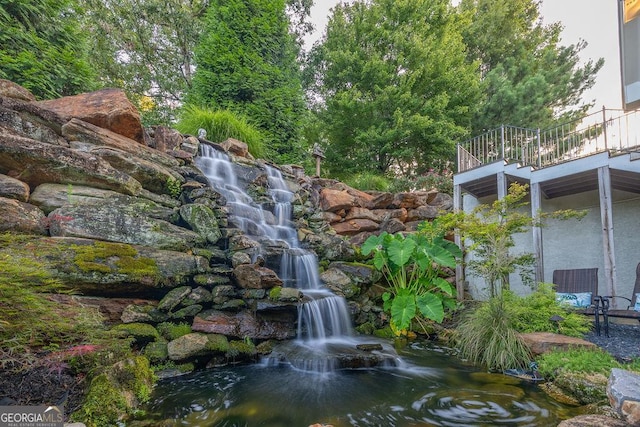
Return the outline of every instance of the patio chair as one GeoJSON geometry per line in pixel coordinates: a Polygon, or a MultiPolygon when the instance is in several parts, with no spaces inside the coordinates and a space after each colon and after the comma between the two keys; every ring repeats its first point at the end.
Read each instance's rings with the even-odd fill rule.
{"type": "Polygon", "coordinates": [[[608,338],[609,334],[609,317],[620,318],[635,319],[640,322],[640,262],[636,268],[636,276],[635,283],[631,299],[620,296],[602,296],[603,308],[603,313],[605,334],[608,338]],[[628,306],[624,309],[610,309],[610,300],[614,298],[621,298],[628,301],[628,306]]]}
{"type": "Polygon", "coordinates": [[[558,299],[563,300],[573,306],[575,311],[585,315],[593,315],[595,327],[597,335],[600,335],[600,314],[602,314],[602,298],[598,294],[598,268],[581,268],[583,269],[554,270],[553,275],[553,281],[558,299]]]}

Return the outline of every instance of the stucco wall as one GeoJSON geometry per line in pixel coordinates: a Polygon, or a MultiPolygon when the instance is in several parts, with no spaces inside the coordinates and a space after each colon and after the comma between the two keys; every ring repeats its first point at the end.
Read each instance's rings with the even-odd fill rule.
{"type": "MultiPolygon", "coordinates": [[[[546,282],[551,282],[554,269],[589,268],[597,267],[599,271],[599,292],[605,295],[610,293],[605,283],[602,223],[600,217],[599,197],[597,190],[575,195],[552,199],[542,199],[542,209],[545,213],[563,209],[587,210],[587,215],[580,220],[573,219],[565,220],[548,220],[542,231],[543,245],[544,278],[546,282]]],[[[613,202],[614,243],[616,267],[616,287],[617,295],[631,297],[635,279],[635,269],[640,260],[640,197],[631,193],[613,191],[613,202]]],[[[464,277],[469,283],[469,291],[474,298],[486,298],[486,285],[481,278],[468,274],[464,277]]],[[[533,252],[533,240],[531,231],[515,236],[516,244],[514,253],[533,252]]],[[[478,203],[490,204],[496,198],[487,198],[479,200],[466,194],[463,198],[463,209],[470,212],[478,203]]],[[[512,289],[523,296],[532,290],[522,283],[518,274],[512,274],[510,279],[512,289]]]]}

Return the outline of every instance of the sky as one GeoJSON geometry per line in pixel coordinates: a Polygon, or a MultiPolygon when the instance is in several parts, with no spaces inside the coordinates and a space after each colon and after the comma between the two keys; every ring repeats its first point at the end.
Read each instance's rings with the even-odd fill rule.
{"type": "MultiPolygon", "coordinates": [[[[599,110],[604,106],[608,108],[622,108],[620,81],[620,67],[618,37],[617,0],[543,0],[540,8],[543,22],[547,24],[555,22],[562,22],[563,28],[561,44],[566,46],[584,40],[588,43],[587,47],[581,51],[580,58],[584,61],[591,59],[596,60],[604,57],[605,64],[596,77],[596,84],[582,96],[584,102],[595,100],[595,105],[591,111],[599,110]]],[[[312,20],[316,29],[315,35],[306,40],[308,44],[312,43],[320,37],[324,31],[329,13],[330,8],[337,4],[340,0],[315,0],[312,12],[312,20]]]]}

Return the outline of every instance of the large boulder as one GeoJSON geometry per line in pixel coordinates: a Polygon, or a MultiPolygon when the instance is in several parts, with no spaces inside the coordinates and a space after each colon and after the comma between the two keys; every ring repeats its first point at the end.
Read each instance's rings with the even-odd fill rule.
{"type": "MultiPolygon", "coordinates": [[[[50,144],[68,146],[69,144],[53,129],[56,125],[51,125],[32,113],[28,111],[20,111],[9,108],[0,103],[0,120],[1,126],[9,129],[20,136],[26,137],[50,144]]],[[[17,104],[16,101],[10,104],[17,104]]]]}
{"type": "Polygon", "coordinates": [[[601,427],[629,427],[629,424],[621,420],[602,415],[590,414],[588,415],[580,415],[561,422],[557,427],[592,427],[596,426],[601,427]]]}
{"type": "Polygon", "coordinates": [[[4,175],[0,174],[0,197],[17,200],[23,202],[27,202],[29,198],[29,186],[25,183],[21,181],[11,177],[4,175]]]}
{"type": "Polygon", "coordinates": [[[5,79],[0,79],[0,96],[12,98],[27,101],[35,101],[35,97],[30,91],[23,87],[15,83],[5,79]]]}
{"type": "Polygon", "coordinates": [[[55,112],[69,118],[77,118],[121,135],[143,144],[145,143],[145,133],[141,121],[141,117],[135,106],[129,101],[124,91],[120,89],[104,89],[98,91],[60,98],[58,99],[42,101],[38,103],[41,107],[55,112]]]}
{"type": "Polygon", "coordinates": [[[121,196],[109,198],[98,204],[74,205],[65,205],[49,213],[50,223],[50,232],[52,236],[69,237],[77,237],[133,244],[178,251],[184,251],[203,244],[204,240],[199,234],[168,222],[171,211],[145,199],[121,196]],[[158,214],[164,213],[163,218],[154,217],[154,211],[158,214]]]}
{"type": "Polygon", "coordinates": [[[17,232],[21,232],[29,234],[47,234],[46,225],[46,218],[43,212],[35,206],[17,200],[0,197],[0,218],[3,218],[0,222],[0,232],[10,231],[17,232]]]}
{"type": "Polygon", "coordinates": [[[254,264],[241,264],[234,268],[233,274],[239,286],[243,288],[254,289],[269,289],[278,286],[282,286],[283,282],[276,274],[273,270],[254,264]]]}
{"type": "Polygon", "coordinates": [[[33,188],[43,183],[56,183],[85,185],[98,188],[109,189],[125,194],[137,194],[141,188],[140,182],[131,177],[113,168],[109,163],[90,153],[79,152],[62,146],[48,144],[16,135],[4,128],[0,127],[0,173],[19,178],[33,188]]]}
{"type": "Polygon", "coordinates": [[[106,129],[78,119],[72,119],[62,127],[62,135],[71,142],[76,141],[97,146],[105,146],[115,148],[147,161],[170,168],[176,167],[180,164],[175,158],[167,154],[144,145],[138,144],[130,139],[106,129]]]}
{"type": "Polygon", "coordinates": [[[296,335],[295,321],[297,317],[295,311],[280,311],[275,315],[268,313],[259,313],[253,314],[247,311],[243,311],[236,313],[232,313],[215,310],[208,310],[197,315],[194,319],[192,327],[192,331],[227,335],[243,339],[247,338],[260,340],[275,339],[281,340],[294,338],[296,335]]]}
{"type": "Polygon", "coordinates": [[[124,244],[73,238],[50,238],[34,236],[29,240],[17,239],[15,245],[9,244],[0,248],[0,255],[4,252],[19,253],[23,256],[32,258],[54,277],[60,279],[65,287],[85,295],[97,296],[148,295],[157,291],[191,283],[194,276],[208,272],[208,262],[205,258],[185,253],[124,244]],[[37,250],[25,252],[24,246],[37,248],[37,250]]]}
{"type": "Polygon", "coordinates": [[[631,426],[640,426],[640,374],[622,369],[614,368],[611,372],[607,386],[607,394],[610,404],[619,415],[631,426]]]}
{"type": "Polygon", "coordinates": [[[346,191],[335,190],[333,189],[323,188],[320,193],[320,205],[323,211],[331,212],[335,212],[355,206],[355,198],[346,191]]]}
{"type": "Polygon", "coordinates": [[[571,348],[593,348],[597,345],[588,341],[578,338],[557,334],[545,332],[537,332],[533,333],[520,334],[521,336],[530,349],[533,355],[539,355],[556,350],[567,350],[571,348]]]}
{"type": "Polygon", "coordinates": [[[187,204],[180,207],[180,216],[191,228],[195,232],[199,234],[211,244],[215,244],[223,236],[218,225],[218,221],[212,209],[205,205],[201,204],[187,204]]]}
{"type": "Polygon", "coordinates": [[[206,334],[198,333],[191,333],[182,336],[174,340],[169,342],[167,347],[169,360],[180,361],[191,359],[195,357],[207,355],[211,352],[208,349],[209,343],[209,339],[206,334]]]}

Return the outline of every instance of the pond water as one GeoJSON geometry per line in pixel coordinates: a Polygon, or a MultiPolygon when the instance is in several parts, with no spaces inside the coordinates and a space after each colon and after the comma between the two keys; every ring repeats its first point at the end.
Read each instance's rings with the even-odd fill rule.
{"type": "Polygon", "coordinates": [[[415,342],[398,351],[402,361],[401,367],[360,370],[343,370],[321,373],[305,372],[286,366],[253,365],[213,369],[163,381],[156,389],[151,403],[147,406],[144,425],[171,426],[265,426],[274,427],[307,426],[317,423],[337,426],[555,426],[562,420],[578,415],[581,409],[561,404],[547,397],[536,385],[503,375],[483,372],[462,363],[445,348],[430,342],[415,342]]]}

